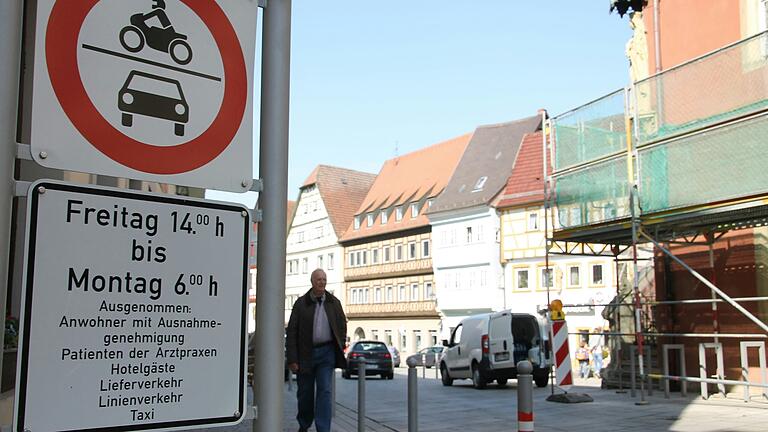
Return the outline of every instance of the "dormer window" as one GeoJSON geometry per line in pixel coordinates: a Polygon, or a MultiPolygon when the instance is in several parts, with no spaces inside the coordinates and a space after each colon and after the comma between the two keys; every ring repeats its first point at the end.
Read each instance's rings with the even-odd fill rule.
{"type": "Polygon", "coordinates": [[[427,208],[431,208],[433,204],[434,200],[434,199],[431,198],[427,200],[427,208]]]}
{"type": "Polygon", "coordinates": [[[366,217],[367,221],[367,226],[370,227],[373,225],[374,221],[374,213],[368,213],[366,217]]]}
{"type": "Polygon", "coordinates": [[[487,180],[487,176],[481,176],[477,181],[474,187],[473,192],[481,191],[483,188],[487,180]]]}
{"type": "Polygon", "coordinates": [[[419,206],[417,202],[415,202],[410,205],[411,213],[411,218],[414,218],[418,216],[419,212],[419,206]]]}
{"type": "Polygon", "coordinates": [[[354,219],[354,229],[357,230],[360,228],[361,220],[361,216],[355,216],[354,219]]]}
{"type": "Polygon", "coordinates": [[[383,209],[381,212],[381,224],[386,224],[388,220],[388,209],[383,209]]]}
{"type": "Polygon", "coordinates": [[[402,220],[403,216],[403,208],[402,206],[398,206],[397,208],[396,206],[396,221],[398,221],[402,220]]]}

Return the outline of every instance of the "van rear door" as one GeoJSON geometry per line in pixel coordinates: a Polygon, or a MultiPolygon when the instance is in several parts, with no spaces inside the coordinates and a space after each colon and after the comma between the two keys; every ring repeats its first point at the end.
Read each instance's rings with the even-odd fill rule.
{"type": "Polygon", "coordinates": [[[515,367],[514,359],[512,355],[513,341],[511,329],[511,315],[508,311],[491,315],[489,325],[489,361],[494,369],[508,368],[515,367]]]}

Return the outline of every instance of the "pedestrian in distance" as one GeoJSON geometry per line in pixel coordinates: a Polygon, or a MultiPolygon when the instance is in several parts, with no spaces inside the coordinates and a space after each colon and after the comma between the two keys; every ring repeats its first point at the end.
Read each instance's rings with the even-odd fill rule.
{"type": "Polygon", "coordinates": [[[581,378],[587,378],[589,374],[589,352],[587,348],[587,344],[585,341],[581,341],[579,347],[576,351],[575,355],[576,359],[579,363],[579,367],[580,373],[581,378]]]}
{"type": "Polygon", "coordinates": [[[299,432],[308,431],[314,421],[317,432],[329,432],[331,428],[332,404],[332,381],[335,368],[345,368],[346,362],[343,352],[347,329],[347,320],[339,300],[325,289],[327,280],[325,272],[321,269],[315,269],[310,276],[312,288],[294,303],[286,333],[286,353],[289,369],[297,374],[298,392],[297,390],[299,432]]]}
{"type": "Polygon", "coordinates": [[[603,365],[603,348],[604,344],[603,339],[603,329],[598,327],[593,330],[593,334],[590,337],[590,350],[593,362],[593,375],[597,378],[601,378],[601,372],[603,365]]]}

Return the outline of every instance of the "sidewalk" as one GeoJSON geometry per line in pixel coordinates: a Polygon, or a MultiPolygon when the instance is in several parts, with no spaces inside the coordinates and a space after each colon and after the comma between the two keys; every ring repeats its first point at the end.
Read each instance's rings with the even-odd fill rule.
{"type": "MultiPolygon", "coordinates": [[[[716,395],[705,401],[690,393],[688,398],[682,398],[679,393],[672,393],[670,399],[665,399],[662,391],[655,390],[652,396],[646,396],[649,405],[638,406],[639,396],[632,398],[629,393],[617,394],[615,390],[601,390],[597,379],[579,380],[570,391],[588,394],[594,398],[593,403],[563,404],[545,401],[552,391],[548,388],[534,389],[535,428],[539,431],[562,431],[587,430],[591,432],[640,431],[713,432],[719,431],[738,432],[768,431],[768,401],[756,399],[746,404],[734,394],[725,399],[716,395]]],[[[451,387],[445,387],[428,372],[426,379],[419,378],[419,432],[451,431],[472,432],[516,430],[517,397],[516,381],[512,380],[507,388],[501,389],[491,385],[485,390],[479,391],[472,388],[469,381],[458,381],[451,387]]],[[[366,381],[368,401],[366,431],[407,431],[406,381],[403,369],[399,369],[393,381],[370,378],[366,381]]],[[[337,408],[333,431],[341,432],[356,431],[356,380],[345,380],[338,378],[337,383],[337,408]]],[[[297,431],[295,393],[287,391],[287,385],[284,394],[285,431],[297,431]]]]}

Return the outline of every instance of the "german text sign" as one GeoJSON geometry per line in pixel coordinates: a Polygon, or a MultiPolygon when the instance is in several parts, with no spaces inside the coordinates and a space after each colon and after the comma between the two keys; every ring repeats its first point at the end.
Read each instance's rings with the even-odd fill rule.
{"type": "Polygon", "coordinates": [[[252,96],[257,10],[257,0],[38,0],[37,5],[31,144],[35,161],[47,167],[176,184],[241,192],[249,190],[252,179],[252,96]]]}
{"type": "Polygon", "coordinates": [[[235,424],[242,419],[245,401],[245,364],[246,312],[249,217],[243,206],[139,193],[104,187],[78,186],[55,182],[38,182],[30,188],[20,362],[17,374],[17,397],[14,430],[42,432],[86,430],[105,431],[160,429],[235,424]]]}

